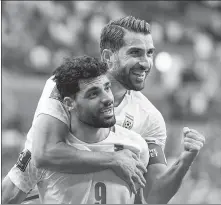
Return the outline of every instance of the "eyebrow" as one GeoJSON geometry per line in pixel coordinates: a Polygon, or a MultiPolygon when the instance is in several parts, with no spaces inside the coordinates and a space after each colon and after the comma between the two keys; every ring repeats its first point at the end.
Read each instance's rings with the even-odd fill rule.
{"type": "Polygon", "coordinates": [[[86,93],[97,90],[98,88],[99,87],[95,86],[91,88],[86,91],[86,93]]]}
{"type": "Polygon", "coordinates": [[[104,85],[106,86],[111,85],[111,82],[106,82],[104,85]]]}
{"type": "MultiPolygon", "coordinates": [[[[97,90],[98,89],[100,88],[96,86],[95,86],[93,87],[92,87],[86,91],[86,93],[97,90]]],[[[111,83],[109,82],[107,82],[103,85],[106,86],[111,85],[111,83]]]]}
{"type": "MultiPolygon", "coordinates": [[[[128,52],[132,50],[145,50],[143,48],[139,47],[129,47],[128,52]]],[[[154,46],[148,49],[149,50],[155,50],[156,48],[154,46]]]]}
{"type": "Polygon", "coordinates": [[[154,46],[153,47],[148,49],[148,50],[152,50],[155,51],[156,49],[154,46]]]}

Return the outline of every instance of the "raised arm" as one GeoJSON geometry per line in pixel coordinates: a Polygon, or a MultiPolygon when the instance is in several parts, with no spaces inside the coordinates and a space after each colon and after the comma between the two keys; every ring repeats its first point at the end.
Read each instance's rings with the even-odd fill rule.
{"type": "Polygon", "coordinates": [[[36,167],[39,168],[48,169],[54,171],[73,174],[81,174],[94,172],[99,171],[106,169],[111,169],[120,177],[128,183],[135,193],[135,187],[134,183],[138,182],[142,186],[144,186],[145,180],[141,175],[141,171],[146,171],[146,169],[140,161],[135,157],[133,153],[128,150],[121,151],[112,153],[104,152],[91,152],[87,151],[79,150],[65,143],[65,138],[69,133],[68,127],[64,123],[57,119],[48,115],[42,114],[37,117],[34,125],[31,129],[31,134],[33,135],[32,154],[32,158],[36,167]]]}
{"type": "MultiPolygon", "coordinates": [[[[172,168],[167,169],[166,165],[161,162],[154,163],[148,166],[148,172],[145,177],[146,177],[147,185],[143,191],[143,195],[146,202],[152,204],[163,204],[168,203],[171,198],[175,195],[179,188],[181,184],[183,179],[200,150],[202,148],[205,141],[205,137],[200,134],[196,131],[192,129],[189,131],[186,129],[184,129],[184,136],[185,134],[184,142],[184,146],[185,150],[181,154],[175,163],[170,167],[172,168]]],[[[152,156],[154,161],[157,156],[152,156]]],[[[149,145],[150,149],[157,149],[152,147],[149,145]]],[[[158,152],[160,156],[159,150],[158,148],[158,152]]]]}

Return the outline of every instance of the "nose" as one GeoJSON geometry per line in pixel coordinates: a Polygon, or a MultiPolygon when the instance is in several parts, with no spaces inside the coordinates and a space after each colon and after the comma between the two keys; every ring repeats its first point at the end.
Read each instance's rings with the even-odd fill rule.
{"type": "Polygon", "coordinates": [[[140,65],[142,70],[146,70],[150,68],[151,68],[152,62],[152,58],[151,58],[147,56],[146,56],[141,60],[143,61],[139,62],[139,66],[140,65]]]}
{"type": "Polygon", "coordinates": [[[102,96],[101,102],[106,106],[109,106],[113,104],[113,99],[114,101],[113,95],[111,91],[107,92],[105,90],[102,96]]]}

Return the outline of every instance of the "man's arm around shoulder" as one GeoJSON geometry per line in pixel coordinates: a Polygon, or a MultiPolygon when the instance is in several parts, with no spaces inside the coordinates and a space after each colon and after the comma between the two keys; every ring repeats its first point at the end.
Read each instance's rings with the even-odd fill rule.
{"type": "Polygon", "coordinates": [[[32,148],[32,159],[34,163],[37,168],[47,169],[58,172],[74,174],[82,174],[95,172],[100,171],[107,169],[112,169],[115,173],[118,176],[127,182],[134,192],[136,192],[135,183],[138,182],[141,186],[145,187],[145,180],[141,173],[146,172],[146,168],[140,160],[136,158],[134,153],[128,150],[124,150],[116,152],[94,152],[79,150],[76,148],[65,143],[65,137],[70,134],[68,127],[64,123],[57,119],[49,115],[41,114],[37,118],[31,132],[34,136],[33,135],[32,148]]]}
{"type": "Polygon", "coordinates": [[[67,125],[55,118],[48,115],[42,114],[37,117],[34,126],[30,129],[33,129],[31,134],[35,135],[32,138],[32,154],[34,163],[37,168],[49,169],[53,171],[58,171],[58,172],[78,174],[88,173],[101,170],[106,168],[107,169],[112,162],[112,157],[111,153],[104,154],[102,157],[100,155],[98,156],[94,153],[87,151],[80,150],[65,143],[65,137],[70,134],[67,125]],[[100,157],[100,164],[93,162],[97,161],[98,157],[100,157]]]}

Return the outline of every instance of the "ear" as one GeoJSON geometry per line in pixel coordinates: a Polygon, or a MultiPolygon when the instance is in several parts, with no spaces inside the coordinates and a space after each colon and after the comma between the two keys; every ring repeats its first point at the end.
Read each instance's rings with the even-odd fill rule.
{"type": "Polygon", "coordinates": [[[114,63],[113,64],[114,60],[114,53],[109,49],[104,49],[102,52],[101,57],[103,62],[107,63],[108,67],[110,70],[113,69],[114,63]]]}
{"type": "Polygon", "coordinates": [[[74,109],[76,104],[74,99],[70,97],[65,97],[63,101],[64,104],[69,111],[73,110],[74,109]]]}

